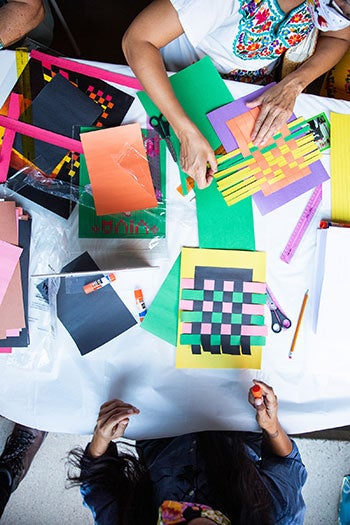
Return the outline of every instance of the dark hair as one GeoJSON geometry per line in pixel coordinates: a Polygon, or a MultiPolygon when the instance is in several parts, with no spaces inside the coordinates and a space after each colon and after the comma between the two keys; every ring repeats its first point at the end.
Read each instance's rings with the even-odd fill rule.
{"type": "MultiPolygon", "coordinates": [[[[209,486],[214,493],[213,498],[219,509],[231,520],[232,524],[249,525],[273,525],[273,505],[271,496],[260,477],[256,467],[248,455],[243,440],[233,433],[219,432],[200,432],[198,436],[198,446],[201,453],[206,459],[206,472],[209,486]]],[[[129,445],[129,452],[118,452],[117,456],[106,456],[97,460],[89,458],[81,448],[72,449],[68,456],[69,467],[67,477],[71,485],[81,485],[85,482],[98,484],[100,488],[104,487],[114,494],[117,501],[119,510],[118,523],[125,525],[155,525],[157,521],[157,510],[154,505],[151,483],[146,466],[142,459],[142,450],[138,459],[135,455],[136,447],[129,445]],[[79,474],[73,473],[71,467],[81,469],[79,474]]]]}

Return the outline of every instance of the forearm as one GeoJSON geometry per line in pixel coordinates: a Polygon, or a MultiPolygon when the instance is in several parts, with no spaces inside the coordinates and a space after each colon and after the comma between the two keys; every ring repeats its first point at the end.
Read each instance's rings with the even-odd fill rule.
{"type": "Polygon", "coordinates": [[[87,449],[87,453],[90,457],[95,458],[102,457],[100,456],[104,455],[107,450],[109,446],[110,441],[106,440],[102,437],[94,433],[91,443],[88,445],[87,449]]]}
{"type": "Polygon", "coordinates": [[[128,43],[127,38],[123,40],[123,50],[128,63],[136,76],[144,87],[144,89],[161,112],[169,122],[177,136],[180,137],[182,129],[194,127],[194,125],[185,112],[176,97],[168,78],[166,70],[159,50],[153,44],[142,41],[128,43]]]}
{"type": "Polygon", "coordinates": [[[41,1],[35,0],[27,2],[18,0],[13,0],[4,5],[0,10],[0,37],[5,47],[6,47],[16,42],[37,26],[44,19],[44,8],[41,1]]]}
{"type": "MultiPolygon", "coordinates": [[[[314,54],[297,69],[285,77],[285,78],[282,82],[289,86],[294,86],[298,93],[300,93],[314,80],[328,71],[339,62],[349,48],[349,41],[347,35],[344,35],[344,38],[340,38],[320,33],[314,54]]],[[[347,32],[349,30],[343,30],[347,32]]]]}
{"type": "Polygon", "coordinates": [[[263,430],[263,436],[264,442],[269,448],[272,453],[279,456],[284,457],[290,454],[293,446],[291,441],[289,437],[281,426],[278,419],[275,424],[268,428],[263,430]]]}

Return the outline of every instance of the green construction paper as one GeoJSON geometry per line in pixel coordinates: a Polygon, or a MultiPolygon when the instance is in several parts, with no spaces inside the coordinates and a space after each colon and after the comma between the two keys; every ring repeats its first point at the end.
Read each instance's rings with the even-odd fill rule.
{"type": "Polygon", "coordinates": [[[231,206],[227,206],[223,197],[217,189],[214,180],[209,187],[203,190],[195,189],[196,193],[196,201],[198,225],[199,246],[203,248],[224,249],[255,250],[254,224],[253,219],[251,196],[231,206]]]}
{"type": "MultiPolygon", "coordinates": [[[[250,197],[232,206],[227,206],[222,196],[216,187],[214,180],[208,189],[200,190],[195,186],[198,224],[199,246],[205,248],[254,250],[255,246],[252,202],[250,197]]],[[[207,117],[207,113],[232,101],[233,97],[208,56],[170,77],[170,82],[178,99],[185,111],[207,139],[214,150],[220,146],[220,140],[216,134],[207,117]]],[[[152,303],[141,327],[176,346],[177,334],[178,306],[180,270],[180,256],[179,256],[152,303]]],[[[138,96],[146,111],[149,116],[159,116],[160,112],[145,92],[138,92],[138,96]]],[[[178,151],[175,134],[170,130],[171,138],[174,148],[178,151]]]]}
{"type": "Polygon", "coordinates": [[[181,255],[179,255],[169,273],[165,279],[157,295],[153,300],[151,305],[148,309],[143,321],[140,326],[144,329],[166,341],[176,347],[177,335],[178,309],[178,301],[180,285],[180,269],[181,255]]]}

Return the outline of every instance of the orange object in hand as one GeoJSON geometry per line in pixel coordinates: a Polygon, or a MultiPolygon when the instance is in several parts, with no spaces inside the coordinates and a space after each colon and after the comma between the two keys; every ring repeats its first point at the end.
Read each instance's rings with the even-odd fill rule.
{"type": "Polygon", "coordinates": [[[250,388],[251,392],[255,399],[260,398],[261,400],[263,393],[262,395],[262,391],[261,387],[255,384],[255,385],[250,388]]]}

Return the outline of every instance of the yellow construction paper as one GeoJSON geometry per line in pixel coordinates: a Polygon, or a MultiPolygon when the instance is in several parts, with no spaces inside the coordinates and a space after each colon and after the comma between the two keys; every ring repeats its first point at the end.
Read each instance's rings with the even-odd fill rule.
{"type": "MultiPolygon", "coordinates": [[[[182,248],[181,261],[180,280],[183,278],[193,278],[195,274],[195,267],[198,266],[221,268],[232,268],[253,269],[252,281],[265,282],[266,278],[266,256],[265,252],[231,250],[202,249],[198,248],[182,248]]],[[[261,369],[262,346],[251,346],[251,355],[210,354],[210,352],[202,352],[200,356],[192,354],[191,345],[180,345],[180,336],[182,333],[181,311],[179,307],[177,344],[176,355],[176,368],[242,368],[261,369]]],[[[179,301],[181,298],[181,285],[180,292],[179,301]]]]}
{"type": "Polygon", "coordinates": [[[334,221],[350,221],[350,164],[349,147],[350,125],[350,115],[330,112],[330,135],[331,147],[330,151],[331,179],[331,216],[334,221]]]}

